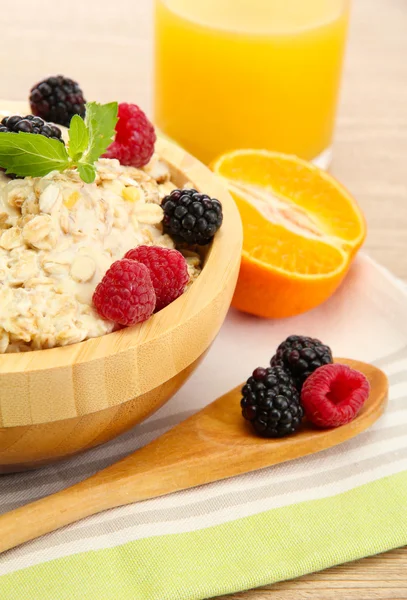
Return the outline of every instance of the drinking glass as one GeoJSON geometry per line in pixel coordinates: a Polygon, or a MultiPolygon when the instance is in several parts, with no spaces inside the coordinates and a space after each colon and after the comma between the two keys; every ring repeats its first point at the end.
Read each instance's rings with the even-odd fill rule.
{"type": "Polygon", "coordinates": [[[330,154],[348,23],[350,0],[155,0],[155,120],[161,131],[207,164],[221,153],[238,148],[264,148],[297,155],[306,159],[327,161],[330,154]]]}

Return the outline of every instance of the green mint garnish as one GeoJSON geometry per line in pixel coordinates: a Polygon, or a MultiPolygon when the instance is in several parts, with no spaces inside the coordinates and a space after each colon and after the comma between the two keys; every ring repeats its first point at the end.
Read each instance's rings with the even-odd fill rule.
{"type": "Polygon", "coordinates": [[[118,103],[114,102],[103,105],[92,102],[86,105],[85,125],[89,133],[89,145],[82,158],[82,162],[93,164],[106,150],[110,143],[115,132],[115,128],[118,118],[118,103]]]}
{"type": "Polygon", "coordinates": [[[23,177],[28,175],[41,177],[53,170],[61,171],[69,167],[69,158],[66,149],[62,143],[56,140],[50,139],[41,135],[35,135],[28,133],[10,133],[0,133],[0,166],[6,169],[6,174],[11,173],[23,177]]]}
{"type": "Polygon", "coordinates": [[[115,126],[117,122],[118,104],[114,102],[103,105],[93,102],[86,105],[86,116],[85,121],[77,114],[71,120],[69,131],[69,144],[67,149],[60,141],[48,138],[44,136],[21,132],[17,133],[5,132],[0,134],[0,167],[6,169],[6,174],[14,174],[20,177],[42,177],[54,170],[61,171],[77,166],[80,177],[87,183],[92,183],[97,175],[94,164],[105,151],[111,142],[115,134],[115,126]]]}
{"type": "Polygon", "coordinates": [[[79,174],[82,180],[87,183],[92,183],[95,179],[96,175],[96,171],[94,165],[92,164],[88,164],[80,162],[79,162],[77,166],[79,174]]]}
{"type": "Polygon", "coordinates": [[[68,153],[72,160],[74,161],[81,157],[83,153],[87,148],[89,143],[89,133],[88,129],[85,124],[84,120],[78,115],[74,115],[71,120],[70,124],[69,133],[69,140],[68,153]]]}

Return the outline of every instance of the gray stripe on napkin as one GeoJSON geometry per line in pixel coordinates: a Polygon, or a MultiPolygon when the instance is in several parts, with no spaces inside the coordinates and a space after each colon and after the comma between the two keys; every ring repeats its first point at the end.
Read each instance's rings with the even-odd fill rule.
{"type": "Polygon", "coordinates": [[[391,386],[401,383],[407,382],[407,369],[404,371],[402,371],[388,375],[389,382],[391,386]]]}
{"type": "Polygon", "coordinates": [[[381,368],[390,366],[394,363],[400,360],[407,358],[407,346],[405,346],[398,350],[387,355],[385,355],[373,361],[374,365],[381,368]]]}
{"type": "MultiPolygon", "coordinates": [[[[20,547],[26,557],[44,547],[45,540],[47,548],[52,548],[84,539],[101,537],[111,531],[118,532],[138,525],[155,524],[168,521],[181,521],[188,518],[207,515],[232,506],[238,506],[266,499],[271,496],[278,497],[304,490],[316,489],[325,485],[345,480],[351,477],[407,458],[407,446],[400,449],[376,456],[372,456],[367,459],[317,473],[301,477],[294,480],[285,480],[283,485],[279,482],[258,487],[225,493],[208,499],[196,501],[185,505],[160,509],[141,510],[144,502],[139,503],[140,510],[134,515],[119,516],[105,523],[92,524],[78,528],[67,528],[60,530],[59,534],[54,536],[50,535],[30,543],[26,548],[26,552],[20,547]]],[[[375,432],[367,431],[361,434],[357,438],[313,456],[306,458],[309,462],[325,456],[328,465],[330,459],[337,454],[360,446],[361,438],[364,438],[364,447],[372,441],[376,442],[388,439],[390,434],[393,438],[405,436],[405,425],[401,425],[375,432]]],[[[12,561],[12,550],[2,556],[6,563],[9,555],[12,561]]],[[[283,463],[270,468],[277,471],[285,467],[283,463]]],[[[7,510],[11,510],[12,506],[8,506],[7,510]]]]}
{"type": "MultiPolygon", "coordinates": [[[[76,464],[70,459],[60,463],[34,471],[25,473],[23,479],[20,473],[4,475],[0,476],[1,486],[4,492],[9,488],[17,494],[28,489],[33,491],[43,485],[64,482],[61,488],[88,477],[98,471],[123,458],[143,445],[139,443],[141,436],[147,435],[153,440],[156,436],[149,435],[170,428],[192,415],[196,411],[185,411],[144,423],[139,425],[103,447],[109,450],[115,450],[110,457],[98,456],[94,459],[85,461],[81,464],[76,464]]],[[[92,454],[100,454],[102,447],[97,447],[82,455],[82,459],[92,454]]],[[[6,512],[3,503],[0,507],[0,514],[6,512]]],[[[147,439],[144,443],[148,443],[151,439],[147,439]]]]}

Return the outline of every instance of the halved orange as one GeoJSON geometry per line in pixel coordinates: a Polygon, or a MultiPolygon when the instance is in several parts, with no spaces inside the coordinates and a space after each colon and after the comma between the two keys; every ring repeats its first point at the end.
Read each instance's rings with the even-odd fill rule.
{"type": "Polygon", "coordinates": [[[283,317],[295,315],[313,308],[329,298],[342,281],[349,268],[351,261],[362,244],[366,234],[366,228],[363,214],[354,199],[332,176],[299,158],[263,150],[238,150],[221,156],[212,166],[213,171],[224,179],[238,206],[243,223],[244,238],[242,260],[238,283],[232,304],[237,308],[256,315],[266,317],[283,317]]]}

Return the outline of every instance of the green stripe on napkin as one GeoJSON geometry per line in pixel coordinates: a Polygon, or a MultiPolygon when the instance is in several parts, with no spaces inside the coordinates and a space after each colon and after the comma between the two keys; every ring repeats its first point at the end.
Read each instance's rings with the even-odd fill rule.
{"type": "Polygon", "coordinates": [[[231,522],[193,532],[153,537],[132,542],[113,548],[86,552],[55,560],[18,571],[0,578],[0,599],[5,600],[198,600],[243,590],[295,577],[407,544],[407,470],[328,498],[310,501],[275,509],[231,522]]]}

